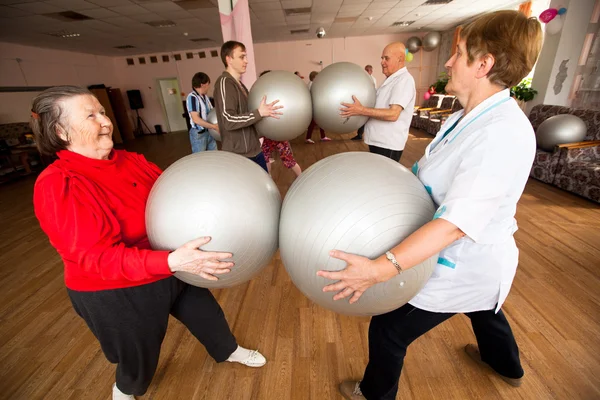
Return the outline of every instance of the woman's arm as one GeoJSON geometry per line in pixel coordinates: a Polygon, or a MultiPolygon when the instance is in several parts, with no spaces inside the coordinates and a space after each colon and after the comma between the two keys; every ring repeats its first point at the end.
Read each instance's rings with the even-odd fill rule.
{"type": "MultiPolygon", "coordinates": [[[[323,291],[334,291],[338,292],[332,299],[337,300],[353,295],[349,303],[356,302],[365,290],[377,283],[386,281],[397,275],[398,271],[390,261],[383,255],[374,260],[336,250],[331,250],[330,255],[335,258],[341,259],[347,263],[347,267],[343,270],[336,272],[320,271],[316,275],[339,282],[324,287],[323,291]]],[[[465,235],[457,226],[443,219],[439,218],[427,223],[409,236],[398,245],[390,250],[395,256],[402,270],[406,270],[417,265],[465,235]]]]}

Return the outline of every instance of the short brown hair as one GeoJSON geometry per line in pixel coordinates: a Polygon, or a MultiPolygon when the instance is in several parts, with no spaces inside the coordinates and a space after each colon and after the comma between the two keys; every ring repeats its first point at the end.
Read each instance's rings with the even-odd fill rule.
{"type": "Polygon", "coordinates": [[[245,45],[243,43],[236,41],[227,41],[222,45],[221,50],[221,59],[226,69],[228,67],[226,59],[227,56],[232,57],[233,55],[234,50],[239,47],[242,51],[246,51],[245,45]]]}
{"type": "Polygon", "coordinates": [[[519,83],[532,69],[539,55],[542,44],[542,33],[540,24],[536,18],[529,18],[517,11],[503,10],[484,15],[465,25],[460,33],[460,39],[465,41],[469,65],[477,58],[489,54],[494,57],[495,62],[488,75],[490,82],[506,87],[511,87],[519,83]]]}
{"type": "Polygon", "coordinates": [[[311,71],[309,75],[309,80],[312,81],[313,81],[318,74],[318,72],[316,71],[311,71]]]}
{"type": "Polygon", "coordinates": [[[34,98],[31,109],[32,113],[30,124],[35,137],[36,144],[41,154],[52,156],[61,150],[67,149],[69,142],[61,138],[57,129],[63,129],[65,126],[64,122],[65,110],[63,110],[61,102],[66,99],[77,96],[87,95],[94,96],[91,92],[84,88],[76,86],[58,86],[47,89],[34,98]]]}

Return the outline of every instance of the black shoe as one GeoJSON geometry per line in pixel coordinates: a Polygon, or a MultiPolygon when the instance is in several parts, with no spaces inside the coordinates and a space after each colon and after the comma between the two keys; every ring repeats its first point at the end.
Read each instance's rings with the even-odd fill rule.
{"type": "Polygon", "coordinates": [[[362,140],[362,136],[356,135],[358,136],[356,136],[352,138],[351,139],[351,140],[356,141],[362,140]]]}

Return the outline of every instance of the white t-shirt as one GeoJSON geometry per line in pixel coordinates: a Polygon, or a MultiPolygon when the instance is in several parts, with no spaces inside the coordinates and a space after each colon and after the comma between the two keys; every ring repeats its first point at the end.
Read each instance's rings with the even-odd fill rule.
{"type": "Polygon", "coordinates": [[[460,228],[467,235],[440,251],[438,262],[431,277],[422,289],[410,302],[413,306],[429,311],[461,313],[494,309],[499,310],[508,295],[518,265],[518,251],[513,236],[517,228],[515,217],[516,206],[526,184],[536,151],[535,135],[530,122],[506,89],[486,99],[461,120],[464,110],[452,114],[426,149],[425,154],[413,167],[413,171],[425,186],[438,208],[434,218],[443,218],[460,228]],[[444,136],[454,126],[452,130],[444,136]]]}
{"type": "Polygon", "coordinates": [[[375,108],[382,108],[386,109],[394,104],[404,107],[398,119],[395,122],[379,120],[374,118],[370,118],[365,125],[365,138],[364,140],[366,144],[396,151],[400,151],[404,149],[407,140],[415,102],[416,93],[414,80],[405,66],[388,77],[377,91],[375,108]]]}

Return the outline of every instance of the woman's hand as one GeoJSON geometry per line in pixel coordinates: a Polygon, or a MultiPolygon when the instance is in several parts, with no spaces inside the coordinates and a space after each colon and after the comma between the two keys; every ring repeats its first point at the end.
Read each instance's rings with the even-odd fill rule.
{"type": "Polygon", "coordinates": [[[266,104],[266,96],[263,96],[260,104],[258,110],[259,114],[263,117],[271,117],[279,120],[279,116],[284,114],[282,112],[276,111],[283,108],[282,104],[278,106],[276,105],[280,100],[276,100],[270,103],[266,104]]]}
{"type": "Polygon", "coordinates": [[[396,275],[398,273],[390,262],[391,268],[382,268],[378,262],[365,257],[346,253],[338,250],[333,250],[329,253],[331,257],[345,261],[347,265],[345,269],[337,272],[325,271],[318,271],[316,275],[329,279],[339,281],[323,288],[324,293],[333,291],[338,292],[332,299],[337,300],[352,296],[348,303],[355,303],[366,290],[377,283],[385,281],[396,275]]]}
{"type": "Polygon", "coordinates": [[[230,268],[234,266],[234,263],[229,261],[220,261],[232,257],[232,253],[218,252],[204,252],[198,248],[210,242],[211,237],[202,237],[186,243],[168,255],[168,263],[169,267],[172,272],[182,271],[196,274],[208,280],[215,281],[219,279],[215,275],[224,274],[230,272],[230,268]]]}
{"type": "Polygon", "coordinates": [[[364,108],[363,106],[358,99],[354,96],[352,96],[352,98],[354,102],[352,103],[346,103],[342,102],[341,105],[345,107],[341,108],[340,109],[340,115],[343,117],[349,117],[359,115],[363,115],[364,108]]]}

